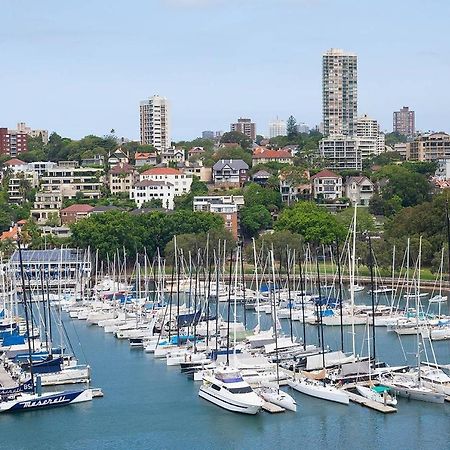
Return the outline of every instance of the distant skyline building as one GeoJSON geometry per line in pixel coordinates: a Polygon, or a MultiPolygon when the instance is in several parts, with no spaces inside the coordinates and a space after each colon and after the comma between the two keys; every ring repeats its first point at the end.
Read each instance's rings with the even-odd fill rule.
{"type": "Polygon", "coordinates": [[[218,140],[223,135],[223,131],[218,131],[204,130],[206,131],[202,131],[202,139],[218,140]]]}
{"type": "Polygon", "coordinates": [[[153,145],[159,152],[163,151],[171,146],[170,127],[170,109],[168,101],[166,98],[155,95],[148,99],[140,102],[140,141],[142,145],[153,145]]]}
{"type": "Polygon", "coordinates": [[[39,137],[43,140],[41,141],[45,144],[48,144],[49,137],[48,130],[40,129],[31,129],[33,128],[27,126],[25,122],[19,122],[17,125],[17,130],[14,130],[15,132],[20,133],[24,133],[33,138],[39,137]]]}
{"type": "Polygon", "coordinates": [[[269,122],[269,138],[273,138],[279,136],[286,136],[287,132],[286,127],[286,122],[277,118],[269,122]]]}
{"type": "Polygon", "coordinates": [[[239,118],[237,122],[235,123],[230,124],[230,131],[232,132],[234,131],[242,133],[246,135],[253,141],[256,139],[256,125],[251,119],[247,118],[239,118]]]}
{"type": "Polygon", "coordinates": [[[324,130],[324,136],[353,136],[356,132],[357,108],[357,55],[340,49],[336,49],[332,48],[323,54],[322,65],[323,116],[324,130]]]}
{"type": "Polygon", "coordinates": [[[297,124],[297,132],[300,133],[309,133],[310,129],[309,126],[302,122],[301,122],[297,124]]]}
{"type": "Polygon", "coordinates": [[[411,110],[407,106],[403,106],[400,110],[393,113],[393,132],[398,133],[405,136],[413,136],[415,133],[415,112],[411,110]]]}

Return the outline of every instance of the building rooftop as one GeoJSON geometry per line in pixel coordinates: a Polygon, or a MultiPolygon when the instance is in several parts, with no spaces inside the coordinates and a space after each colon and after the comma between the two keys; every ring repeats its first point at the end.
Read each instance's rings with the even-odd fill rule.
{"type": "Polygon", "coordinates": [[[87,212],[85,213],[91,212],[94,208],[93,206],[86,204],[74,204],[70,206],[61,210],[61,212],[68,213],[82,213],[87,212]]]}
{"type": "Polygon", "coordinates": [[[226,166],[228,166],[235,170],[248,170],[249,166],[242,160],[219,160],[214,164],[213,169],[217,171],[217,170],[221,170],[226,166]]]}
{"type": "MultiPolygon", "coordinates": [[[[72,262],[83,262],[85,254],[86,253],[82,250],[63,248],[58,249],[40,250],[22,250],[22,259],[24,264],[31,263],[49,263],[56,262],[54,263],[65,262],[63,263],[72,262]]],[[[11,257],[10,262],[19,263],[19,252],[15,251],[11,257]]]]}
{"type": "Polygon", "coordinates": [[[255,152],[252,157],[254,159],[281,159],[292,158],[292,156],[290,152],[283,150],[279,150],[263,149],[262,151],[258,151],[256,148],[255,152]]]}
{"type": "Polygon", "coordinates": [[[252,178],[254,179],[257,178],[269,178],[273,175],[272,174],[264,170],[261,170],[253,174],[252,178]]]}
{"type": "Polygon", "coordinates": [[[152,168],[145,171],[140,175],[179,175],[183,174],[178,169],[167,167],[160,167],[156,168],[152,168]]]}
{"type": "Polygon", "coordinates": [[[139,187],[156,186],[173,186],[173,184],[163,181],[144,180],[137,182],[135,185],[135,187],[139,187]]]}
{"type": "Polygon", "coordinates": [[[338,175],[331,171],[327,169],[324,169],[311,177],[311,179],[320,178],[333,178],[338,179],[342,177],[338,175]]]}
{"type": "Polygon", "coordinates": [[[4,163],[5,166],[9,166],[22,165],[26,164],[25,162],[17,158],[12,158],[4,163]]]}
{"type": "Polygon", "coordinates": [[[109,173],[113,175],[128,174],[132,173],[134,171],[134,167],[127,163],[119,163],[111,168],[109,172],[109,173]]]}

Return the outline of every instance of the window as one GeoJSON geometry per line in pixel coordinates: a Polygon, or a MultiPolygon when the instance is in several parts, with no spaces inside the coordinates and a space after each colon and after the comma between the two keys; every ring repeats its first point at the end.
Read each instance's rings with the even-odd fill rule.
{"type": "Polygon", "coordinates": [[[241,394],[253,392],[252,388],[249,386],[244,386],[246,387],[232,388],[227,388],[227,390],[231,393],[237,394],[241,394]]]}

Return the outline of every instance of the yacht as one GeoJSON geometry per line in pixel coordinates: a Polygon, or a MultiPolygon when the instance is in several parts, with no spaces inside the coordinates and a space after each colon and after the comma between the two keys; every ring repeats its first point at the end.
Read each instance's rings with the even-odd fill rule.
{"type": "Polygon", "coordinates": [[[228,366],[217,368],[212,374],[209,370],[203,374],[203,383],[200,387],[199,392],[200,397],[227,410],[247,414],[257,414],[263,405],[263,400],[257,395],[246,381],[244,381],[239,370],[228,366]]]}

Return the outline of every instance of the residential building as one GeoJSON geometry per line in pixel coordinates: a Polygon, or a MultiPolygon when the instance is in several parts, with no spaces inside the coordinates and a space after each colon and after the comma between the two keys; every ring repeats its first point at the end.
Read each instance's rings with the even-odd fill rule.
{"type": "Polygon", "coordinates": [[[103,155],[97,154],[92,157],[84,158],[81,161],[81,167],[96,166],[103,166],[105,162],[105,158],[103,155]]]}
{"type": "Polygon", "coordinates": [[[230,232],[236,240],[240,236],[239,217],[239,210],[244,204],[244,196],[230,196],[198,196],[194,197],[193,206],[193,211],[205,211],[221,215],[224,220],[225,228],[230,232]]]}
{"type": "Polygon", "coordinates": [[[366,114],[358,118],[357,123],[356,135],[360,140],[362,159],[372,156],[382,154],[385,150],[385,137],[384,133],[380,132],[380,128],[377,120],[372,119],[366,114]]]}
{"type": "Polygon", "coordinates": [[[413,136],[415,133],[415,112],[411,110],[407,106],[403,106],[400,110],[393,113],[393,132],[398,133],[405,136],[413,136]]]}
{"type": "Polygon", "coordinates": [[[52,168],[57,166],[57,163],[49,161],[41,161],[26,163],[16,158],[12,158],[4,163],[4,166],[14,173],[25,172],[35,172],[38,178],[45,174],[48,170],[52,168]]]}
{"type": "MultiPolygon", "coordinates": [[[[18,241],[22,227],[26,224],[27,220],[21,220],[16,223],[15,223],[11,226],[10,226],[9,230],[5,231],[0,234],[0,242],[9,241],[13,241],[15,244],[18,241]]],[[[0,250],[0,254],[1,258],[3,256],[0,250]]],[[[25,245],[25,249],[27,247],[26,243],[25,245]]],[[[24,245],[23,241],[21,245],[24,245]]]]}
{"type": "Polygon", "coordinates": [[[144,101],[140,101],[140,140],[142,145],[151,145],[161,152],[171,147],[170,126],[170,112],[168,100],[166,98],[155,95],[144,101]]]}
{"type": "Polygon", "coordinates": [[[286,136],[287,131],[286,128],[286,122],[277,118],[278,119],[275,119],[269,123],[269,138],[273,138],[279,136],[286,136]]]}
{"type": "Polygon", "coordinates": [[[160,200],[161,202],[162,208],[172,210],[174,209],[175,187],[171,182],[155,180],[145,179],[144,180],[138,181],[130,191],[130,199],[134,200],[138,208],[142,208],[145,203],[154,200],[160,200]]]}
{"type": "Polygon", "coordinates": [[[407,148],[408,144],[406,143],[395,143],[393,148],[393,152],[394,151],[398,153],[406,159],[407,155],[407,148]]]}
{"type": "Polygon", "coordinates": [[[325,159],[327,167],[334,170],[362,170],[362,164],[361,153],[359,147],[359,142],[357,138],[339,136],[322,139],[319,144],[319,151],[321,156],[325,159]]]}
{"type": "Polygon", "coordinates": [[[189,149],[188,153],[188,157],[191,158],[200,156],[204,154],[205,152],[205,151],[204,147],[198,146],[190,149],[189,149]]]}
{"type": "Polygon", "coordinates": [[[183,173],[192,176],[197,176],[200,181],[208,183],[211,182],[212,176],[212,168],[204,166],[201,160],[192,162],[186,161],[184,167],[181,169],[183,173]]]}
{"type": "Polygon", "coordinates": [[[435,172],[435,178],[439,180],[450,180],[450,159],[441,159],[436,161],[437,163],[437,168],[435,172]]]}
{"type": "Polygon", "coordinates": [[[134,167],[127,163],[119,163],[111,168],[108,173],[107,178],[107,183],[111,194],[129,193],[135,183],[138,179],[138,174],[134,167]]]}
{"type": "Polygon", "coordinates": [[[146,165],[150,165],[153,166],[157,164],[158,164],[158,157],[156,153],[140,152],[136,152],[134,156],[135,162],[135,166],[137,167],[141,167],[146,165]]]}
{"type": "Polygon", "coordinates": [[[406,159],[416,161],[434,161],[444,159],[450,159],[450,135],[446,133],[441,132],[422,135],[416,138],[414,141],[407,143],[406,150],[406,159]]]}
{"type": "Polygon", "coordinates": [[[121,147],[120,147],[111,152],[108,156],[108,164],[109,166],[113,166],[120,163],[129,163],[129,153],[121,147]]]}
{"type": "Polygon", "coordinates": [[[61,210],[60,215],[62,225],[68,225],[72,223],[76,222],[89,216],[94,208],[93,206],[85,204],[74,204],[70,206],[61,210]]]}
{"type": "Polygon", "coordinates": [[[252,166],[259,164],[263,164],[267,163],[274,162],[285,164],[293,164],[293,158],[290,152],[283,150],[273,150],[262,147],[258,147],[254,149],[252,157],[252,166]]]}
{"type": "Polygon", "coordinates": [[[5,128],[0,128],[0,155],[4,154],[9,155],[12,157],[16,157],[23,153],[28,152],[27,134],[5,128]]]}
{"type": "Polygon", "coordinates": [[[281,173],[279,176],[279,188],[281,196],[283,202],[290,204],[295,202],[301,199],[309,199],[311,196],[311,191],[310,174],[308,170],[305,170],[304,175],[305,182],[297,184],[288,179],[281,173]]]}
{"type": "Polygon", "coordinates": [[[338,199],[342,197],[342,190],[343,186],[342,181],[342,177],[329,170],[325,169],[316,174],[311,177],[312,187],[312,191],[314,199],[334,200],[338,199]]]}
{"type": "Polygon", "coordinates": [[[38,129],[31,129],[31,127],[28,127],[25,122],[21,122],[17,124],[17,130],[14,130],[19,133],[23,133],[33,138],[35,138],[40,137],[42,141],[44,144],[48,144],[49,139],[49,135],[48,130],[38,129]]]}
{"type": "Polygon", "coordinates": [[[357,54],[346,52],[340,49],[331,49],[323,54],[322,76],[323,88],[323,114],[324,132],[325,136],[334,136],[338,135],[349,136],[353,136],[356,132],[357,108],[357,54]]]}
{"type": "MultiPolygon", "coordinates": [[[[166,167],[168,168],[154,168],[144,171],[140,176],[140,181],[159,181],[164,182],[173,186],[173,192],[168,189],[164,188],[167,192],[171,192],[173,196],[179,196],[190,192],[192,181],[192,175],[184,173],[177,169],[166,167]]],[[[166,209],[173,209],[173,201],[169,202],[172,207],[166,209]]]]}
{"type": "Polygon", "coordinates": [[[214,183],[218,185],[233,186],[243,186],[247,179],[247,173],[249,166],[242,160],[219,160],[214,164],[213,169],[213,179],[214,183]]]}
{"type": "Polygon", "coordinates": [[[28,171],[28,163],[25,162],[17,158],[10,158],[12,159],[8,160],[3,164],[4,168],[5,168],[14,173],[23,172],[28,171]]]}
{"type": "Polygon", "coordinates": [[[22,171],[24,172],[19,172],[12,175],[8,178],[8,203],[20,204],[26,200],[26,195],[30,189],[37,187],[39,183],[39,179],[37,173],[32,171],[22,171]]]}
{"type": "Polygon", "coordinates": [[[185,159],[185,154],[184,149],[176,148],[170,148],[163,151],[162,151],[160,155],[161,157],[161,161],[163,164],[176,163],[184,163],[185,159]]]}
{"type": "Polygon", "coordinates": [[[46,191],[42,192],[37,192],[33,208],[31,211],[31,217],[35,219],[38,224],[44,224],[53,217],[57,217],[59,219],[60,210],[62,206],[62,194],[58,191],[53,192],[51,191],[46,191]]]}
{"type": "Polygon", "coordinates": [[[367,177],[363,176],[353,176],[346,179],[344,187],[345,191],[345,197],[349,198],[354,205],[355,203],[361,206],[369,206],[370,199],[371,199],[374,193],[374,186],[372,182],[367,177]]]}
{"type": "Polygon", "coordinates": [[[71,199],[76,197],[78,193],[83,195],[83,197],[92,199],[101,197],[102,175],[103,170],[99,168],[88,168],[66,167],[60,162],[58,166],[49,169],[41,179],[41,186],[43,191],[52,192],[57,192],[61,195],[63,199],[71,199]]]}
{"type": "Polygon", "coordinates": [[[256,138],[256,124],[251,121],[253,120],[246,118],[239,118],[237,122],[230,125],[230,131],[240,132],[240,133],[244,134],[250,138],[253,142],[256,138]]]}
{"type": "Polygon", "coordinates": [[[266,186],[268,182],[269,178],[271,178],[272,174],[264,170],[260,170],[253,174],[252,179],[253,182],[261,185],[262,186],[266,186]]]}

